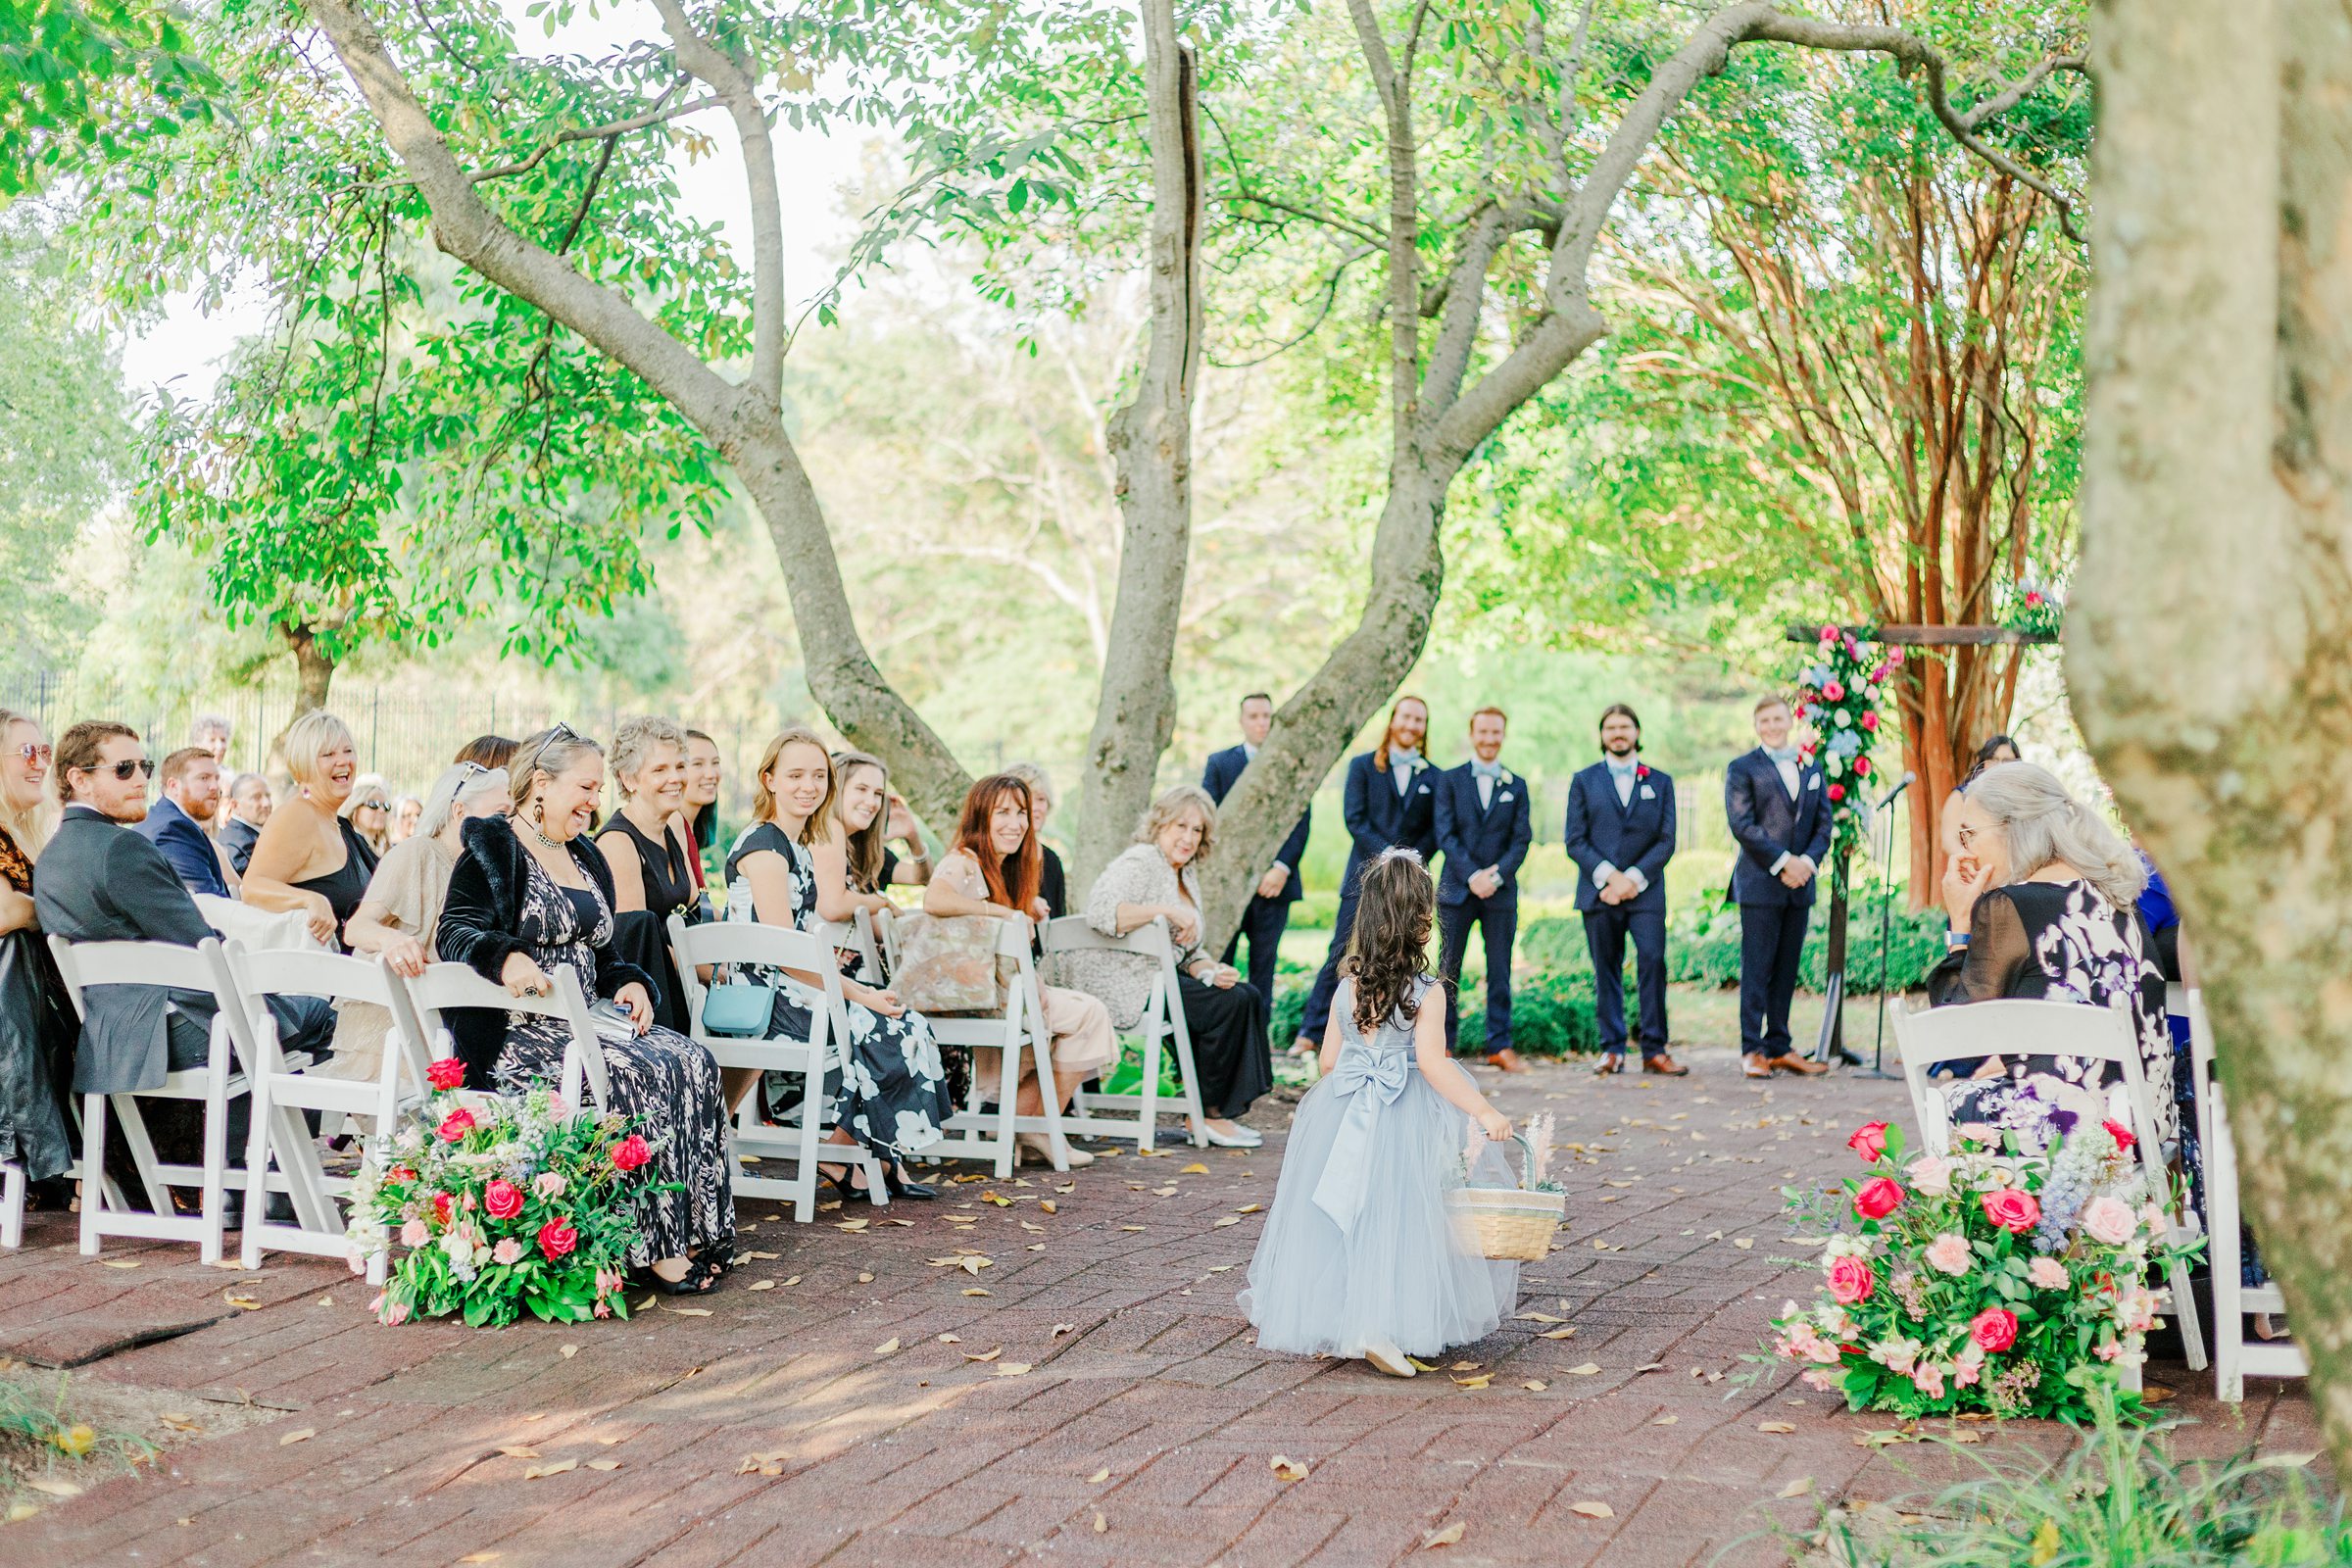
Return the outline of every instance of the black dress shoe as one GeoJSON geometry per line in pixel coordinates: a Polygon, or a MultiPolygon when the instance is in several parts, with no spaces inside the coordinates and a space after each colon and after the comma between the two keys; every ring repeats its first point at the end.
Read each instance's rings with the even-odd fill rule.
{"type": "Polygon", "coordinates": [[[930,1200],[939,1197],[935,1187],[902,1178],[895,1168],[885,1167],[885,1185],[890,1196],[894,1199],[916,1200],[930,1200]]]}

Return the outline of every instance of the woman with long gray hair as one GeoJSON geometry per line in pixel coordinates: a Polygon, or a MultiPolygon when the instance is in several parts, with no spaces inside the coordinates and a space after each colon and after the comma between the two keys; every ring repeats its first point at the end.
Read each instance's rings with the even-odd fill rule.
{"type": "MultiPolygon", "coordinates": [[[[2146,880],[2143,864],[2121,836],[2043,768],[2022,761],[1989,766],[1956,802],[1952,830],[1956,849],[1941,883],[1950,927],[1948,956],[1929,979],[1930,995],[1938,1006],[2004,998],[2128,1005],[2163,1144],[2177,1141],[2172,1045],[2166,1021],[2165,989],[2148,933],[2133,905],[2146,880]]],[[[2076,1057],[1991,1055],[1945,1093],[1953,1121],[2003,1124],[2020,1094],[2079,1116],[2121,1117],[2115,1064],[2076,1057]]]]}
{"type": "Polygon", "coordinates": [[[507,771],[463,761],[446,769],[426,793],[416,834],[392,847],[377,866],[345,932],[353,952],[380,954],[397,973],[413,977],[423,973],[452,873],[462,850],[461,823],[476,815],[504,815],[511,806],[507,771]]]}

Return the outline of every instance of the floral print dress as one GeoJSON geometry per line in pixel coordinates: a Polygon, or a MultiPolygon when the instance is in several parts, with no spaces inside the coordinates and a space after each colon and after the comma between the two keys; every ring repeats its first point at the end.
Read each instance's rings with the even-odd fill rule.
{"type": "MultiPolygon", "coordinates": [[[[895,1161],[940,1141],[954,1105],[939,1046],[926,1019],[910,1010],[893,1019],[856,1002],[848,1002],[844,1072],[827,1078],[833,1122],[881,1158],[895,1161]]],[[[816,887],[814,865],[808,852],[772,823],[760,823],[745,833],[731,852],[725,865],[728,920],[760,920],[743,860],[760,852],[778,854],[787,863],[791,891],[789,908],[765,910],[770,922],[804,930],[815,922],[816,887]]],[[[776,989],[768,1037],[808,1041],[823,997],[780,971],[768,970],[757,978],[776,989]]]]}
{"type": "MultiPolygon", "coordinates": [[[[734,1217],[725,1107],[718,1067],[705,1046],[657,1025],[639,1037],[602,1042],[610,1098],[604,1109],[631,1117],[654,1152],[637,1204],[638,1242],[628,1256],[633,1267],[732,1240],[734,1217]]],[[[598,891],[561,888],[535,860],[530,863],[517,933],[531,960],[551,975],[558,966],[572,968],[590,998],[598,994],[599,954],[611,951],[613,912],[598,891]]],[[[509,1014],[507,1036],[495,1068],[500,1087],[510,1091],[559,1083],[569,1031],[560,1019],[518,1012],[509,1014]]]]}

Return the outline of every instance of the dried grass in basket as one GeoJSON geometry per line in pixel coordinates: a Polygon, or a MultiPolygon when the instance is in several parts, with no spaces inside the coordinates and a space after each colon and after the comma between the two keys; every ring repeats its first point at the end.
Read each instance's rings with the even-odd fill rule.
{"type": "MultiPolygon", "coordinates": [[[[1544,1159],[1529,1138],[1513,1135],[1525,1154],[1523,1183],[1543,1183],[1541,1187],[1522,1186],[1504,1187],[1466,1185],[1446,1193],[1446,1203],[1460,1247],[1491,1260],[1532,1262],[1543,1258],[1564,1217],[1565,1193],[1544,1180],[1544,1159]]],[[[1548,1132],[1543,1142],[1548,1147],[1548,1132]]]]}

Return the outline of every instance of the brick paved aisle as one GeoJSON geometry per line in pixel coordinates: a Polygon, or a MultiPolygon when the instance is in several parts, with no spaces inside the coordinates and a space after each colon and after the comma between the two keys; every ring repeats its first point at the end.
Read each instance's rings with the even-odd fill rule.
{"type": "MultiPolygon", "coordinates": [[[[1777,1218],[1781,1183],[1843,1173],[1850,1125],[1903,1108],[1901,1085],[1846,1077],[1751,1085],[1726,1051],[1697,1051],[1690,1080],[1592,1080],[1580,1065],[1541,1067],[1499,1093],[1508,1112],[1556,1111],[1571,1203],[1557,1251],[1526,1272],[1521,1317],[1454,1358],[1463,1369],[1397,1382],[1353,1364],[1271,1356],[1253,1348],[1232,1300],[1279,1170],[1280,1151],[1128,1152],[1072,1175],[963,1182],[944,1200],[796,1227],[764,1202],[745,1206],[752,1256],[717,1297],[590,1328],[377,1328],[363,1309],[370,1293],[337,1266],[274,1259],[256,1276],[197,1267],[187,1249],[110,1247],[102,1261],[78,1257],[64,1216],[40,1216],[24,1254],[0,1258],[0,1354],[85,1364],[84,1379],[153,1391],[185,1426],[240,1429],[180,1439],[158,1463],[0,1531],[0,1560],[15,1563],[368,1563],[889,1565],[906,1568],[1018,1562],[1352,1567],[1419,1556],[1430,1533],[1462,1527],[1431,1562],[1619,1568],[1786,1559],[1761,1529],[1809,1522],[1820,1495],[1892,1496],[1917,1485],[1859,1438],[1889,1423],[1847,1414],[1776,1372],[1748,1390],[1732,1383],[1771,1309],[1809,1282],[1777,1218]]],[[[2256,1383],[2240,1415],[2198,1396],[2210,1382],[2159,1363],[2150,1381],[2180,1389],[2200,1448],[2319,1446],[2300,1392],[2256,1383]]],[[[2052,1429],[2018,1425],[1991,1442],[2060,1442],[2052,1429]]],[[[1277,1133],[1290,1107],[1269,1102],[1252,1120],[1277,1133]]]]}

